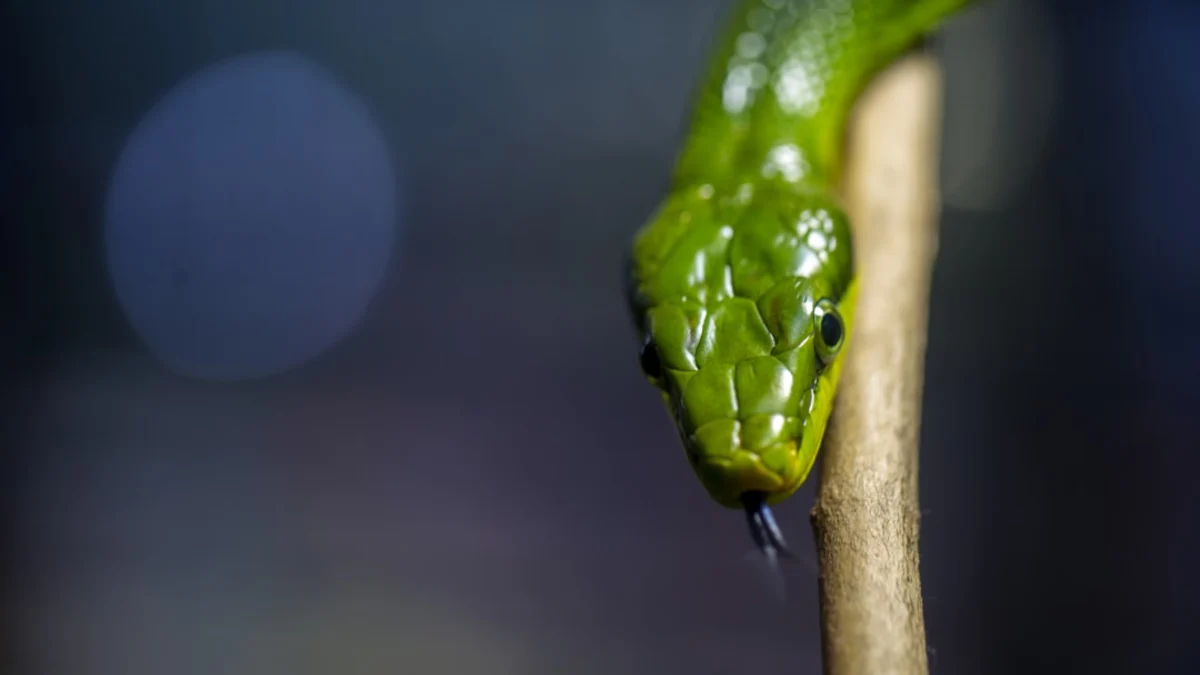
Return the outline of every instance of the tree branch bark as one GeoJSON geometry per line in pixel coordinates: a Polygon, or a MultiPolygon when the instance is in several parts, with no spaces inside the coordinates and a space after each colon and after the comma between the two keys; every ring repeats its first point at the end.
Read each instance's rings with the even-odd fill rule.
{"type": "Polygon", "coordinates": [[[848,133],[849,152],[843,186],[854,235],[859,294],[838,395],[824,447],[819,493],[811,515],[819,558],[824,671],[830,675],[925,675],[928,671],[919,564],[918,448],[930,280],[935,253],[939,210],[937,157],[941,120],[941,72],[933,56],[917,53],[905,57],[877,77],[858,103],[848,133]]]}

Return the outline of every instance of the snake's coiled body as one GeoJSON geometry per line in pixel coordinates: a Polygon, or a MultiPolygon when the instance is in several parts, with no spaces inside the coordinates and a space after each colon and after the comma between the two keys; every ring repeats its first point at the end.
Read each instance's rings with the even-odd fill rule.
{"type": "Polygon", "coordinates": [[[753,516],[793,493],[805,480],[817,456],[835,394],[844,348],[850,338],[856,288],[851,231],[836,191],[845,126],[854,101],[873,75],[914,45],[966,0],[745,0],[738,4],[699,94],[691,127],[678,161],[670,194],[635,239],[629,272],[629,304],[643,342],[642,368],[661,392],[676,423],[692,468],[711,497],[723,506],[747,508],[753,516]]]}

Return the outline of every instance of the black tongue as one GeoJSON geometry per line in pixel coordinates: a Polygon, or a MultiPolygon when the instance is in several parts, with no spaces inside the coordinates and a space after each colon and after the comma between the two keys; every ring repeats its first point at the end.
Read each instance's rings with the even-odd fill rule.
{"type": "Polygon", "coordinates": [[[772,512],[766,503],[764,492],[748,492],[743,494],[741,499],[744,506],[751,535],[756,546],[772,560],[776,555],[786,558],[792,557],[772,512]]]}
{"type": "Polygon", "coordinates": [[[784,579],[779,563],[780,558],[790,558],[791,554],[786,548],[781,533],[770,509],[766,504],[764,494],[760,492],[746,492],[742,497],[751,536],[759,552],[766,561],[767,582],[771,593],[776,602],[784,602],[786,595],[784,579]]]}

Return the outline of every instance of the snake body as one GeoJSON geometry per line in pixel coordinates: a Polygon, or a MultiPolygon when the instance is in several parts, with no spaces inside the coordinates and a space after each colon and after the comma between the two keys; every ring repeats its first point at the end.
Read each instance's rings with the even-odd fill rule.
{"type": "Polygon", "coordinates": [[[627,272],[628,304],[642,343],[641,366],[647,378],[659,389],[676,426],[689,462],[704,489],[719,505],[746,510],[755,543],[766,553],[787,553],[768,507],[789,497],[804,483],[816,459],[829,418],[852,325],[856,293],[855,267],[849,222],[837,192],[845,127],[853,104],[873,76],[920,41],[969,0],[739,0],[720,40],[697,98],[689,130],[676,165],[669,193],[634,239],[627,272]]]}

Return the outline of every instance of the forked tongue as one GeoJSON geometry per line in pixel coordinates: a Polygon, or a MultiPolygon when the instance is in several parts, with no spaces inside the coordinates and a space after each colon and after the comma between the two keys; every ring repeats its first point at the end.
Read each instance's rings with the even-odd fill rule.
{"type": "MultiPolygon", "coordinates": [[[[743,559],[749,560],[753,557],[756,563],[765,563],[765,565],[756,564],[756,568],[762,572],[759,576],[768,587],[769,591],[777,602],[783,602],[786,598],[785,580],[781,564],[782,560],[800,561],[788,548],[778,525],[770,508],[766,503],[765,494],[758,492],[748,492],[742,495],[742,502],[744,507],[751,536],[757,550],[749,552],[743,559]]],[[[806,561],[811,570],[816,573],[815,567],[811,561],[806,561]]]]}

